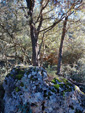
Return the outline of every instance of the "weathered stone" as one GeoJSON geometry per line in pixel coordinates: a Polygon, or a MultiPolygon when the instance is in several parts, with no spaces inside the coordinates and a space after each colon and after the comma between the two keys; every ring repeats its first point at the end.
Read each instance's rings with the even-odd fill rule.
{"type": "Polygon", "coordinates": [[[85,107],[85,94],[82,92],[81,92],[79,88],[67,80],[63,78],[55,78],[51,81],[48,82],[48,79],[46,71],[41,67],[31,67],[28,69],[24,69],[19,67],[15,67],[5,79],[3,86],[5,91],[4,100],[5,103],[4,104],[5,106],[4,113],[25,113],[46,113],[84,113],[85,107]]]}

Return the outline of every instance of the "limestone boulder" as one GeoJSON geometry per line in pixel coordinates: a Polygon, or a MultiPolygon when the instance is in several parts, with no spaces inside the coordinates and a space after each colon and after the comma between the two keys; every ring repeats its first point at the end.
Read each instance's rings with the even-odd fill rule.
{"type": "Polygon", "coordinates": [[[79,87],[76,86],[69,81],[64,78],[61,78],[57,77],[50,81],[48,79],[47,73],[45,69],[41,67],[32,67],[28,68],[16,67],[17,68],[13,68],[9,74],[6,77],[4,81],[3,86],[5,91],[4,100],[4,113],[85,113],[85,95],[84,93],[80,91],[79,87]]]}

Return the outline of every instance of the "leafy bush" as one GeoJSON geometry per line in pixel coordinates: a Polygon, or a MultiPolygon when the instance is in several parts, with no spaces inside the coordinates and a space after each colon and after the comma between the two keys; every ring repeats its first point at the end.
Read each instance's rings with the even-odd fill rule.
{"type": "Polygon", "coordinates": [[[82,58],[78,60],[76,64],[70,65],[71,64],[65,65],[63,65],[61,70],[63,75],[68,78],[70,77],[74,80],[78,82],[80,82],[85,83],[85,58],[82,58]]]}
{"type": "Polygon", "coordinates": [[[63,55],[62,60],[63,64],[71,64],[75,63],[83,56],[83,52],[79,50],[75,49],[76,50],[69,50],[68,52],[68,50],[63,53],[63,55]]]}

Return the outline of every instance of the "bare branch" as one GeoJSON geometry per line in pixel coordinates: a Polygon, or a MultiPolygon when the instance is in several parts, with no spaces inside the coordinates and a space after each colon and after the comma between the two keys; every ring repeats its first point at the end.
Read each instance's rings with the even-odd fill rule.
{"type": "Polygon", "coordinates": [[[35,22],[36,24],[41,16],[42,12],[46,7],[48,4],[49,0],[47,0],[47,2],[43,7],[41,2],[41,9],[38,17],[37,18],[36,22],[35,22]]]}

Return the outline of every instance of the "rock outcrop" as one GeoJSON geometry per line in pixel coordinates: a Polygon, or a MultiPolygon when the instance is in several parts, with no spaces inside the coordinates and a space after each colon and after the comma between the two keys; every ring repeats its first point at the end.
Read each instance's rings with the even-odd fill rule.
{"type": "Polygon", "coordinates": [[[64,78],[55,78],[51,81],[48,81],[48,78],[46,70],[45,70],[41,67],[31,67],[28,69],[23,68],[19,67],[15,67],[17,68],[13,68],[11,72],[5,78],[3,86],[5,91],[4,100],[4,113],[85,113],[85,94],[82,93],[77,86],[74,85],[69,81],[64,78]]]}

